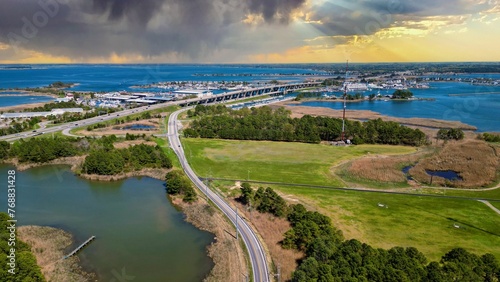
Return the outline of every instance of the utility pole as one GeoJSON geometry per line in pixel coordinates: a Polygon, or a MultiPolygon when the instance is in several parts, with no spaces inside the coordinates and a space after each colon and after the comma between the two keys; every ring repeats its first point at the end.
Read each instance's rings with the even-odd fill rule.
{"type": "Polygon", "coordinates": [[[280,266],[281,265],[277,264],[277,274],[273,275],[276,277],[277,281],[278,282],[280,282],[281,274],[280,266]]]}
{"type": "Polygon", "coordinates": [[[344,97],[343,106],[343,111],[342,126],[341,141],[344,141],[345,137],[345,116],[346,106],[347,88],[347,84],[348,66],[348,61],[347,59],[346,65],[346,69],[344,86],[344,90],[343,99],[344,97]]]}

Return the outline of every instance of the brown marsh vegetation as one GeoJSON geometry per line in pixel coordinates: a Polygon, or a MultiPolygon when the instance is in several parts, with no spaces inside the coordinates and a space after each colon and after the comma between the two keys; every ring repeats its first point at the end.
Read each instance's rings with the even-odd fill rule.
{"type": "Polygon", "coordinates": [[[406,183],[406,177],[402,171],[403,167],[416,164],[409,172],[413,179],[422,184],[429,185],[431,177],[425,170],[436,171],[454,171],[463,179],[460,181],[455,181],[447,180],[441,177],[434,176],[432,180],[432,185],[467,188],[477,188],[490,185],[496,181],[500,174],[500,147],[496,145],[492,145],[480,140],[471,140],[457,141],[441,144],[437,147],[428,147],[414,154],[398,156],[380,156],[360,158],[348,163],[342,167],[345,175],[351,181],[361,181],[365,180],[379,182],[382,184],[393,183],[406,183]]]}
{"type": "Polygon", "coordinates": [[[260,213],[256,210],[250,211],[239,202],[233,201],[233,202],[243,214],[246,219],[253,225],[264,242],[275,266],[280,268],[280,281],[290,281],[292,272],[297,268],[297,260],[301,259],[305,256],[303,253],[293,250],[287,249],[283,249],[280,242],[283,240],[285,232],[291,228],[290,224],[286,219],[277,217],[267,213],[260,213]]]}
{"type": "Polygon", "coordinates": [[[414,154],[397,156],[383,156],[383,155],[372,157],[372,156],[354,160],[346,165],[347,172],[351,177],[386,183],[388,182],[397,183],[402,183],[406,182],[406,177],[402,170],[403,167],[408,165],[415,164],[419,159],[423,157],[424,153],[423,151],[414,154]]]}
{"type": "Polygon", "coordinates": [[[425,170],[440,171],[445,171],[449,170],[454,171],[464,180],[461,181],[448,181],[441,177],[434,176],[432,184],[469,188],[477,188],[489,185],[495,182],[498,176],[500,168],[500,151],[498,146],[492,145],[480,140],[469,140],[458,142],[449,142],[435,155],[425,158],[409,171],[413,178],[425,184],[430,184],[430,177],[425,170]]]}

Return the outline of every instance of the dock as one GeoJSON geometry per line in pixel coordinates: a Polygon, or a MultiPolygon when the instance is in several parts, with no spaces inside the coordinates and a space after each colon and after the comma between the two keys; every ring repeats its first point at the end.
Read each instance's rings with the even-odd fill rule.
{"type": "Polygon", "coordinates": [[[86,246],[97,237],[93,236],[91,236],[90,238],[85,241],[85,242],[80,245],[69,254],[63,257],[63,259],[66,259],[74,255],[80,251],[80,250],[86,246]]]}

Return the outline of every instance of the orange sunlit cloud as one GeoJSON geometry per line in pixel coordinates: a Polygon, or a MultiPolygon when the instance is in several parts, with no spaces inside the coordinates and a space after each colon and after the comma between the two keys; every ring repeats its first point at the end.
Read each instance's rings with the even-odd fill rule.
{"type": "MultiPolygon", "coordinates": [[[[207,13],[200,14],[186,8],[182,13],[195,13],[193,17],[188,20],[166,0],[155,0],[156,9],[144,14],[143,23],[130,16],[139,11],[140,5],[131,7],[135,12],[121,14],[119,20],[109,19],[107,14],[84,10],[78,6],[79,0],[70,5],[74,18],[61,14],[49,19],[47,25],[41,26],[34,37],[23,41],[20,48],[9,45],[11,41],[6,34],[22,35],[23,22],[18,19],[25,14],[13,15],[9,28],[0,26],[0,63],[113,63],[117,64],[134,63],[169,63],[173,62],[216,63],[274,63],[341,62],[347,59],[359,62],[482,61],[500,61],[500,54],[496,49],[500,40],[500,1],[444,0],[413,2],[400,2],[395,7],[389,2],[375,0],[370,2],[342,0],[307,0],[288,2],[271,3],[267,6],[248,6],[216,0],[206,4],[207,13]],[[67,25],[69,32],[61,33],[67,25]]],[[[0,16],[5,18],[10,15],[3,9],[0,16]]],[[[9,1],[10,5],[17,5],[15,1],[9,1]]]]}

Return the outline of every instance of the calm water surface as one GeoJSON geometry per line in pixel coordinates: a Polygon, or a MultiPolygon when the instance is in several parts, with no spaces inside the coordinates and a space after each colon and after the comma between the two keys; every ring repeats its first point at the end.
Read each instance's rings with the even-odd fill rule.
{"type": "MultiPolygon", "coordinates": [[[[201,281],[213,267],[213,263],[206,253],[206,247],[213,241],[213,235],[199,230],[183,220],[183,215],[172,206],[166,197],[163,182],[150,178],[131,178],[127,180],[115,182],[91,182],[77,177],[65,166],[47,166],[16,173],[17,201],[16,213],[19,225],[40,225],[58,227],[70,232],[75,236],[77,245],[93,235],[98,238],[79,254],[85,269],[97,272],[100,281],[112,281],[124,269],[127,275],[136,277],[133,281],[201,281]]],[[[6,185],[3,185],[0,201],[6,203],[7,196],[6,185]]],[[[13,168],[3,165],[0,169],[0,175],[7,176],[7,170],[13,168]]]]}
{"type": "MultiPolygon", "coordinates": [[[[458,121],[478,127],[478,131],[500,131],[500,119],[498,118],[500,113],[500,86],[478,86],[457,82],[439,82],[430,84],[431,88],[427,89],[411,89],[416,98],[431,98],[435,101],[368,101],[349,103],[347,105],[347,110],[371,110],[385,115],[406,118],[417,117],[439,119],[454,121],[458,121]]],[[[341,110],[343,106],[341,102],[327,102],[307,101],[297,105],[301,106],[324,107],[341,110]]],[[[395,90],[380,90],[381,95],[391,95],[395,90]]],[[[379,93],[373,90],[364,92],[365,96],[371,93],[379,93]]],[[[337,98],[341,96],[341,93],[336,93],[337,98]]]]}

